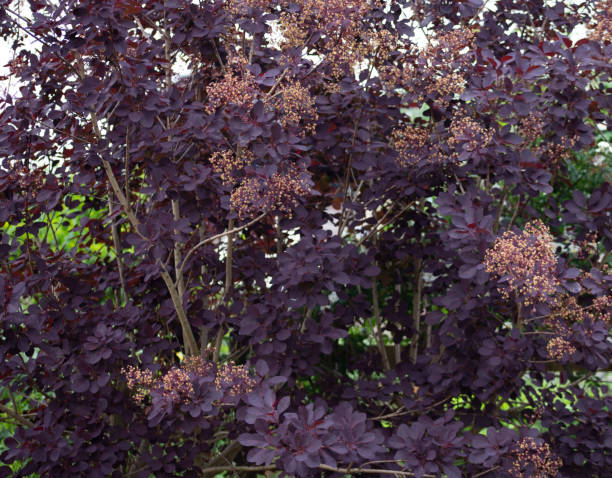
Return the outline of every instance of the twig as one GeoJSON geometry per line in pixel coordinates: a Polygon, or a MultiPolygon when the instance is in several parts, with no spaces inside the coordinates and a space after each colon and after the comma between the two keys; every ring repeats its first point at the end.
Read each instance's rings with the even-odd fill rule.
{"type": "Polygon", "coordinates": [[[424,413],[443,404],[449,400],[454,397],[451,395],[449,395],[437,402],[422,409],[403,410],[403,406],[397,410],[389,414],[377,416],[377,417],[368,418],[368,420],[374,420],[378,421],[405,415],[420,413],[424,413]]]}
{"type": "Polygon", "coordinates": [[[415,261],[415,270],[416,276],[415,285],[413,293],[413,306],[412,310],[413,320],[414,332],[410,346],[410,357],[412,362],[415,363],[418,355],[418,348],[420,332],[421,301],[423,283],[422,274],[422,258],[417,258],[415,261]]]}
{"type": "Polygon", "coordinates": [[[578,378],[563,387],[565,388],[569,388],[578,385],[581,381],[586,380],[587,380],[593,376],[594,376],[596,372],[590,372],[585,375],[578,378]]]}
{"type": "Polygon", "coordinates": [[[198,355],[198,348],[196,340],[182,304],[182,298],[179,297],[177,289],[170,276],[165,265],[158,260],[157,262],[162,268],[161,275],[166,285],[169,292],[183,331],[185,351],[187,355],[198,355]]]}
{"type": "Polygon", "coordinates": [[[182,272],[185,266],[187,261],[192,254],[200,247],[213,241],[223,237],[227,235],[236,233],[254,224],[263,218],[268,213],[265,212],[258,216],[254,219],[243,225],[230,230],[225,231],[221,233],[211,236],[209,238],[202,240],[197,244],[190,249],[185,256],[179,270],[182,272]]]}
{"type": "MultiPolygon", "coordinates": [[[[417,476],[413,473],[404,471],[394,470],[381,469],[367,468],[345,468],[333,467],[321,464],[317,467],[322,470],[330,471],[338,473],[353,474],[380,474],[412,477],[417,476]]],[[[422,474],[421,477],[426,478],[435,478],[435,475],[426,474],[422,474]]]]}
{"type": "Polygon", "coordinates": [[[372,280],[372,297],[374,313],[375,323],[375,330],[374,332],[379,351],[381,355],[383,363],[383,369],[386,371],[390,370],[390,364],[388,356],[386,352],[383,340],[382,332],[382,328],[379,305],[378,300],[377,281],[375,277],[372,280]]]}
{"type": "Polygon", "coordinates": [[[4,405],[0,404],[0,411],[5,413],[16,420],[17,421],[21,424],[30,428],[34,428],[34,424],[30,421],[25,418],[20,414],[19,413],[14,411],[10,408],[4,405]]]}
{"type": "Polygon", "coordinates": [[[289,68],[286,68],[282,73],[278,79],[268,92],[267,95],[268,96],[272,96],[275,90],[280,84],[281,82],[284,78],[289,70],[289,68]]]}
{"type": "Polygon", "coordinates": [[[351,144],[351,151],[348,158],[343,187],[343,197],[341,207],[341,212],[339,222],[338,235],[341,239],[345,221],[344,217],[345,215],[345,205],[347,197],[348,191],[348,187],[350,172],[351,168],[352,168],[353,150],[356,139],[359,124],[361,120],[361,115],[363,111],[364,107],[362,106],[356,121],[354,127],[351,144]]]}
{"type": "Polygon", "coordinates": [[[521,202],[521,195],[519,195],[517,199],[517,203],[514,210],[513,214],[507,228],[507,230],[510,230],[517,216],[518,212],[521,202]]]}
{"type": "Polygon", "coordinates": [[[214,38],[210,40],[212,44],[214,49],[215,55],[223,71],[224,69],[225,71],[225,66],[222,60],[215,41],[214,38]]]}
{"type": "Polygon", "coordinates": [[[208,474],[218,473],[226,471],[245,471],[250,472],[273,471],[278,471],[277,467],[273,465],[251,466],[239,466],[229,465],[227,466],[217,466],[202,468],[202,472],[208,474]]]}
{"type": "Polygon", "coordinates": [[[500,200],[500,203],[492,229],[494,233],[498,233],[497,232],[499,228],[499,223],[505,202],[505,200],[507,193],[508,189],[508,185],[506,184],[505,184],[502,192],[502,196],[500,200]]]}
{"type": "Polygon", "coordinates": [[[123,300],[127,301],[127,290],[125,276],[121,256],[121,249],[118,229],[117,224],[113,215],[114,211],[113,200],[113,194],[111,188],[107,186],[108,203],[109,213],[111,221],[111,230],[113,245],[115,252],[115,257],[119,275],[123,300]]]}
{"type": "Polygon", "coordinates": [[[125,167],[124,165],[125,170],[124,175],[125,173],[125,195],[128,201],[130,197],[129,180],[129,134],[130,130],[128,125],[126,130],[126,134],[125,157],[125,167]]]}
{"type": "MultiPolygon", "coordinates": [[[[226,299],[232,287],[233,282],[232,277],[233,247],[233,237],[234,233],[227,234],[227,242],[225,266],[225,284],[223,292],[216,306],[218,308],[222,302],[226,299]]],[[[218,329],[213,352],[213,362],[218,363],[222,341],[224,334],[224,329],[223,324],[220,324],[218,329]]],[[[230,219],[228,223],[228,231],[233,230],[234,220],[230,219]]]]}
{"type": "Polygon", "coordinates": [[[496,466],[494,467],[493,467],[478,473],[472,476],[472,478],[478,478],[487,474],[500,468],[500,466],[496,466]]]}
{"type": "Polygon", "coordinates": [[[374,234],[376,233],[378,228],[382,225],[384,226],[392,223],[414,204],[414,201],[412,201],[393,216],[387,223],[383,224],[383,221],[393,208],[393,206],[389,209],[385,215],[381,218],[370,232],[365,236],[360,239],[356,246],[358,248],[367,240],[374,234]]]}

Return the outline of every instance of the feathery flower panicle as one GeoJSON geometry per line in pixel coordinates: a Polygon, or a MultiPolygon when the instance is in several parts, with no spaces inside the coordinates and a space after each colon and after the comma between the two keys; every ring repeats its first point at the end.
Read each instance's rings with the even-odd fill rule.
{"type": "Polygon", "coordinates": [[[337,77],[355,65],[373,52],[372,47],[376,48],[389,41],[388,36],[369,33],[368,25],[363,20],[372,9],[383,6],[384,2],[377,0],[297,0],[298,12],[282,12],[280,18],[280,31],[283,38],[280,45],[283,49],[303,46],[312,31],[317,31],[324,34],[322,41],[326,50],[325,61],[331,68],[332,77],[337,77]]]}
{"type": "Polygon", "coordinates": [[[289,171],[284,173],[277,173],[272,176],[269,181],[269,186],[268,199],[271,207],[275,208],[284,214],[291,215],[292,210],[297,204],[298,198],[307,195],[309,190],[304,178],[298,176],[298,173],[289,171]]]}
{"type": "Polygon", "coordinates": [[[187,403],[193,398],[194,392],[192,381],[187,371],[177,367],[173,367],[163,375],[160,381],[159,388],[163,396],[174,403],[182,402],[187,403]]]}
{"type": "Polygon", "coordinates": [[[600,320],[610,324],[612,308],[612,296],[601,296],[594,298],[590,306],[580,306],[575,296],[566,294],[555,299],[553,303],[554,306],[549,316],[544,319],[544,325],[551,329],[557,336],[551,339],[547,345],[547,353],[550,358],[558,360],[565,360],[570,358],[578,351],[572,343],[573,334],[572,329],[569,324],[578,322],[582,322],[587,319],[594,322],[600,320]]]}
{"type": "Polygon", "coordinates": [[[549,140],[543,139],[545,122],[542,113],[537,112],[530,112],[525,118],[521,119],[518,129],[519,134],[524,138],[523,145],[529,147],[535,156],[539,158],[543,162],[551,165],[560,162],[561,160],[569,158],[578,139],[574,137],[568,138],[564,137],[558,142],[553,142],[549,140]]]}
{"type": "Polygon", "coordinates": [[[290,215],[293,209],[297,204],[297,198],[308,194],[309,189],[304,179],[295,174],[288,173],[276,173],[266,180],[258,177],[253,177],[245,179],[242,184],[233,191],[230,198],[230,203],[242,220],[248,218],[263,210],[276,209],[284,214],[290,215]]]}
{"type": "Polygon", "coordinates": [[[254,158],[251,151],[243,149],[238,157],[232,150],[228,149],[221,152],[216,152],[209,158],[214,172],[220,175],[222,182],[226,185],[230,185],[234,184],[236,180],[235,173],[241,170],[245,167],[251,164],[254,158]]]}
{"type": "Polygon", "coordinates": [[[295,81],[280,87],[278,91],[268,103],[269,106],[280,111],[280,122],[283,127],[296,126],[301,122],[303,123],[304,131],[313,134],[318,116],[315,106],[315,102],[308,89],[295,81]]]}
{"type": "Polygon", "coordinates": [[[384,30],[369,30],[365,32],[364,37],[366,45],[367,53],[371,55],[376,55],[377,58],[382,59],[388,58],[389,54],[397,48],[399,40],[397,33],[391,33],[390,31],[382,29],[384,30]]]}
{"type": "Polygon", "coordinates": [[[474,40],[475,36],[473,32],[466,28],[458,28],[446,32],[442,32],[437,35],[434,40],[435,46],[428,47],[431,50],[435,50],[440,52],[444,52],[448,55],[454,55],[461,54],[463,49],[471,46],[474,40]]]}
{"type": "Polygon", "coordinates": [[[405,52],[398,65],[386,65],[379,68],[379,75],[386,89],[393,91],[400,87],[417,103],[421,103],[427,95],[434,98],[436,104],[446,108],[451,98],[464,92],[466,81],[464,71],[472,62],[472,56],[465,53],[472,48],[474,35],[470,30],[461,28],[442,33],[434,38],[423,49],[411,44],[405,45],[405,52]]]}
{"type": "Polygon", "coordinates": [[[577,350],[573,344],[566,338],[561,336],[550,339],[546,346],[546,349],[548,357],[555,360],[559,360],[559,361],[571,358],[575,354],[577,350]]]}
{"type": "Polygon", "coordinates": [[[224,75],[219,81],[211,83],[206,89],[208,100],[205,110],[208,114],[212,114],[219,107],[232,104],[240,107],[251,108],[254,104],[258,89],[253,75],[245,67],[246,60],[239,56],[234,56],[229,58],[224,75]]]}
{"type": "Polygon", "coordinates": [[[579,305],[575,296],[565,294],[556,297],[552,304],[551,314],[544,320],[544,324],[556,332],[560,333],[567,331],[567,323],[572,323],[582,321],[584,317],[585,310],[579,305]]]}
{"type": "Polygon", "coordinates": [[[612,322],[612,296],[608,295],[596,297],[593,301],[593,312],[594,318],[601,320],[608,323],[612,322]]]}
{"type": "Polygon", "coordinates": [[[140,402],[149,397],[152,390],[159,392],[164,398],[175,404],[188,403],[195,398],[194,380],[199,377],[214,376],[214,387],[228,398],[241,396],[252,391],[256,384],[255,378],[251,377],[248,368],[244,365],[237,365],[232,361],[220,366],[215,370],[214,364],[200,356],[186,357],[180,365],[172,367],[159,378],[155,378],[150,370],[140,370],[130,365],[122,371],[126,377],[127,386],[133,393],[134,400],[140,402]]]}
{"type": "Polygon", "coordinates": [[[559,282],[555,275],[557,262],[554,252],[553,239],[547,227],[538,219],[527,224],[521,234],[509,230],[496,239],[492,247],[486,252],[484,262],[486,271],[500,280],[498,290],[504,298],[508,298],[512,295],[520,296],[526,305],[545,300],[556,292],[559,282]]]}
{"type": "Polygon", "coordinates": [[[264,187],[263,182],[260,178],[254,177],[250,177],[243,180],[241,184],[237,188],[232,191],[230,198],[230,203],[232,207],[238,214],[241,219],[249,218],[259,211],[263,210],[263,193],[262,191],[264,187]]]}
{"type": "Polygon", "coordinates": [[[225,6],[227,11],[234,15],[243,15],[247,14],[250,9],[257,8],[263,10],[265,10],[273,3],[272,0],[227,0],[225,6]]]}
{"type": "Polygon", "coordinates": [[[537,112],[530,112],[526,117],[521,120],[519,127],[519,133],[524,139],[526,143],[533,143],[542,136],[544,127],[544,121],[541,113],[537,112]]]}
{"type": "Polygon", "coordinates": [[[584,239],[577,242],[578,249],[578,257],[582,259],[586,259],[593,255],[597,254],[598,248],[598,242],[599,240],[597,232],[590,232],[586,234],[584,239]]]}
{"type": "Polygon", "coordinates": [[[535,147],[534,153],[541,158],[541,161],[546,164],[552,165],[557,164],[561,161],[570,158],[574,150],[577,140],[576,136],[569,138],[562,138],[560,143],[549,142],[543,143],[536,148],[535,147]]]}
{"type": "Polygon", "coordinates": [[[406,127],[394,130],[391,135],[394,148],[399,153],[398,160],[399,164],[404,167],[410,165],[414,165],[419,161],[424,158],[424,149],[428,143],[429,139],[429,133],[426,129],[412,126],[406,126],[406,127]]]}
{"type": "Polygon", "coordinates": [[[612,310],[612,296],[608,295],[600,296],[594,298],[590,306],[580,306],[575,296],[565,295],[556,300],[551,314],[543,323],[558,333],[561,328],[567,329],[565,322],[573,323],[576,322],[581,322],[587,319],[594,321],[600,320],[606,322],[610,322],[612,310]],[[559,325],[562,319],[564,325],[559,325]]]}
{"type": "Polygon", "coordinates": [[[128,389],[133,393],[134,400],[138,402],[144,401],[150,394],[151,389],[156,385],[157,380],[153,375],[152,371],[147,369],[141,370],[131,365],[126,368],[121,368],[121,373],[125,376],[128,389]]]}
{"type": "Polygon", "coordinates": [[[283,11],[280,15],[279,21],[280,27],[280,31],[282,38],[280,42],[280,45],[283,50],[289,48],[303,47],[308,39],[308,30],[307,28],[300,19],[301,15],[297,13],[291,13],[283,11]]]}
{"type": "Polygon", "coordinates": [[[17,56],[8,62],[6,66],[8,66],[11,76],[16,76],[21,74],[27,66],[27,62],[23,56],[17,56]]]}
{"type": "Polygon", "coordinates": [[[426,85],[425,89],[428,94],[436,93],[441,97],[435,101],[438,104],[445,107],[448,106],[448,100],[445,98],[452,97],[455,95],[461,95],[465,89],[465,78],[460,72],[451,72],[448,74],[437,77],[432,83],[426,85]]]}
{"type": "Polygon", "coordinates": [[[596,12],[588,26],[588,38],[594,41],[605,43],[612,43],[612,0],[601,0],[595,3],[595,8],[596,12]]]}
{"type": "Polygon", "coordinates": [[[7,175],[11,183],[18,185],[24,195],[31,197],[35,197],[38,192],[44,187],[46,173],[44,167],[36,168],[32,170],[27,166],[20,166],[9,172],[7,175]]]}
{"type": "Polygon", "coordinates": [[[227,391],[229,397],[234,397],[246,394],[253,390],[256,383],[254,378],[250,376],[249,371],[244,365],[235,365],[235,362],[231,361],[224,364],[218,369],[215,380],[215,385],[218,391],[227,391]]]}
{"type": "Polygon", "coordinates": [[[204,376],[209,375],[214,368],[212,362],[206,361],[200,356],[186,356],[181,364],[181,368],[187,372],[196,376],[204,376]]]}
{"type": "Polygon", "coordinates": [[[364,0],[298,0],[301,10],[301,14],[305,19],[313,19],[317,27],[322,28],[326,33],[331,34],[341,31],[347,34],[356,34],[362,20],[372,8],[381,2],[364,0]]]}
{"type": "Polygon", "coordinates": [[[491,128],[485,128],[473,119],[467,116],[460,115],[453,119],[450,128],[450,136],[448,140],[448,145],[454,148],[462,146],[464,150],[471,152],[486,148],[492,140],[494,135],[494,130],[491,128]]]}
{"type": "Polygon", "coordinates": [[[128,388],[132,391],[134,400],[140,402],[149,397],[152,390],[157,390],[166,398],[175,403],[181,402],[186,403],[193,397],[194,391],[192,381],[193,377],[209,375],[213,369],[212,363],[206,361],[201,357],[186,357],[179,367],[173,367],[163,374],[159,378],[155,378],[152,371],[147,369],[142,370],[132,366],[122,369],[122,373],[125,375],[128,388]]]}
{"type": "Polygon", "coordinates": [[[552,478],[556,476],[563,464],[561,459],[553,453],[548,443],[529,437],[523,437],[517,444],[513,454],[513,461],[511,466],[509,472],[513,478],[552,478]]]}

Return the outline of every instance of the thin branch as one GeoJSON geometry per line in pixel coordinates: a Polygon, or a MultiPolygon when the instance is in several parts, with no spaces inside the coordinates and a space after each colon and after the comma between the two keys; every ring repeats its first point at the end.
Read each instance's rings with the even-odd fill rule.
{"type": "MultiPolygon", "coordinates": [[[[232,275],[233,251],[233,241],[234,233],[229,233],[227,236],[227,242],[225,266],[225,284],[223,292],[217,303],[217,309],[225,299],[226,300],[229,293],[232,287],[233,282],[232,275]]],[[[223,324],[220,324],[217,333],[215,341],[215,346],[213,352],[213,362],[218,362],[222,343],[223,336],[225,335],[223,324]]],[[[230,219],[228,223],[228,231],[234,230],[234,220],[230,219]]]]}
{"type": "Polygon", "coordinates": [[[125,157],[125,167],[124,165],[125,173],[124,171],[125,179],[125,195],[128,201],[130,197],[129,180],[129,146],[130,148],[129,137],[130,129],[128,125],[126,130],[126,134],[125,157]]]}
{"type": "Polygon", "coordinates": [[[267,212],[265,212],[258,216],[254,219],[243,225],[230,230],[227,230],[223,232],[209,237],[209,238],[202,240],[188,251],[184,258],[179,271],[183,270],[190,256],[200,247],[223,237],[227,235],[236,233],[254,224],[266,216],[267,212]]]}
{"type": "Polygon", "coordinates": [[[354,127],[351,144],[351,152],[348,158],[343,187],[343,197],[341,207],[341,212],[339,222],[338,235],[341,239],[342,234],[345,224],[345,205],[347,198],[349,182],[350,172],[351,168],[352,168],[353,150],[356,139],[359,124],[361,120],[361,115],[363,111],[363,106],[362,106],[355,122],[354,127]]]}
{"type": "Polygon", "coordinates": [[[267,95],[268,96],[272,96],[274,92],[289,71],[289,68],[286,68],[282,73],[278,79],[268,92],[267,95]]]}
{"type": "Polygon", "coordinates": [[[17,412],[14,411],[10,408],[4,405],[0,404],[0,412],[4,412],[5,413],[14,419],[21,424],[30,428],[34,428],[34,424],[30,421],[17,412]]]}
{"type": "Polygon", "coordinates": [[[422,269],[422,259],[418,257],[415,261],[415,271],[416,275],[415,282],[415,286],[413,292],[413,305],[412,309],[414,332],[410,346],[410,357],[413,363],[415,363],[418,355],[418,350],[420,331],[421,303],[422,290],[423,286],[422,269]]]}
{"type": "Polygon", "coordinates": [[[191,327],[182,304],[182,298],[178,295],[178,291],[169,274],[165,265],[158,260],[157,262],[162,266],[161,276],[165,283],[169,292],[183,331],[185,351],[187,355],[197,355],[199,350],[191,327]]]}
{"type": "Polygon", "coordinates": [[[496,466],[494,467],[493,467],[478,473],[472,476],[472,478],[478,478],[496,470],[500,468],[500,466],[496,466]]]}
{"type": "MultiPolygon", "coordinates": [[[[367,468],[345,468],[333,467],[326,465],[322,464],[317,467],[322,470],[330,471],[338,473],[353,474],[380,474],[411,477],[417,476],[413,473],[404,471],[394,470],[381,469],[367,468]]],[[[435,475],[426,474],[422,474],[421,477],[426,478],[435,478],[435,475]]]]}
{"type": "MultiPolygon", "coordinates": [[[[51,45],[27,28],[23,26],[16,20],[9,15],[6,17],[16,26],[30,36],[35,40],[42,44],[51,50],[52,54],[68,67],[71,69],[76,71],[73,65],[72,65],[63,57],[55,53],[53,53],[53,49],[51,45]]],[[[5,11],[17,17],[23,21],[29,26],[29,22],[23,17],[9,8],[3,7],[5,11]]]]}
{"type": "Polygon", "coordinates": [[[111,222],[111,230],[113,245],[115,252],[115,257],[119,275],[122,293],[122,300],[127,301],[127,290],[123,264],[121,258],[121,250],[118,227],[114,217],[113,194],[111,188],[108,186],[108,205],[111,222]]]}
{"type": "MultiPolygon", "coordinates": [[[[181,244],[177,239],[174,244],[173,251],[175,270],[175,279],[174,283],[180,304],[182,310],[184,310],[183,299],[185,292],[184,276],[182,270],[179,270],[180,264],[182,263],[181,244]]],[[[172,199],[171,204],[174,222],[178,222],[180,219],[180,212],[178,199],[172,199]]],[[[183,329],[183,340],[186,345],[191,340],[187,337],[188,333],[184,326],[183,329]]],[[[191,352],[195,355],[197,354],[198,347],[196,345],[191,352]]],[[[174,234],[178,235],[179,231],[175,228],[174,234]]]]}
{"type": "Polygon", "coordinates": [[[514,210],[513,214],[509,223],[507,227],[507,230],[510,230],[517,216],[518,212],[521,202],[521,195],[519,195],[517,199],[517,203],[514,210]]]}
{"type": "MultiPolygon", "coordinates": [[[[369,468],[348,468],[334,467],[323,464],[317,465],[320,470],[346,474],[379,474],[409,477],[415,477],[415,474],[407,471],[369,468]]],[[[221,473],[219,472],[230,471],[260,472],[271,471],[281,471],[277,466],[273,465],[249,466],[228,465],[226,466],[215,466],[202,468],[202,472],[206,474],[221,473]]],[[[422,478],[435,478],[435,475],[423,474],[422,478]]]]}
{"type": "Polygon", "coordinates": [[[202,468],[202,472],[208,474],[218,473],[226,471],[245,471],[250,472],[273,471],[278,471],[277,467],[273,465],[265,466],[267,465],[257,466],[239,466],[229,465],[227,466],[217,466],[202,468]]]}
{"type": "Polygon", "coordinates": [[[210,40],[212,44],[214,49],[215,55],[223,71],[224,69],[225,71],[225,66],[222,60],[215,41],[214,38],[210,40]]]}
{"type": "Polygon", "coordinates": [[[590,378],[595,375],[596,372],[590,372],[586,374],[573,381],[566,385],[564,385],[564,388],[569,388],[577,385],[581,382],[590,378]]]}
{"type": "Polygon", "coordinates": [[[389,414],[377,416],[377,417],[368,418],[368,420],[374,420],[378,421],[405,415],[414,414],[421,414],[433,409],[443,404],[453,398],[451,394],[441,400],[429,406],[422,409],[418,409],[404,410],[403,406],[397,410],[389,414]]]}
{"type": "Polygon", "coordinates": [[[53,228],[52,218],[49,214],[49,213],[45,211],[45,213],[49,222],[48,223],[48,229],[50,229],[58,253],[63,252],[63,250],[60,246],[54,227],[53,228]]]}
{"type": "Polygon", "coordinates": [[[378,348],[382,358],[383,364],[383,369],[386,371],[390,370],[390,364],[388,356],[386,352],[383,340],[381,319],[378,298],[377,281],[375,277],[372,280],[372,297],[374,314],[375,322],[375,329],[374,333],[378,348]]]}
{"type": "Polygon", "coordinates": [[[496,216],[492,229],[494,233],[498,233],[497,232],[499,228],[499,224],[505,203],[506,196],[508,192],[508,185],[504,183],[504,186],[501,197],[500,202],[496,216]]]}
{"type": "Polygon", "coordinates": [[[362,237],[356,245],[357,249],[374,234],[377,232],[378,228],[382,225],[383,227],[394,222],[402,214],[414,204],[414,201],[412,201],[393,216],[390,220],[385,223],[383,223],[388,214],[393,210],[393,204],[391,207],[383,216],[366,236],[362,237]]]}

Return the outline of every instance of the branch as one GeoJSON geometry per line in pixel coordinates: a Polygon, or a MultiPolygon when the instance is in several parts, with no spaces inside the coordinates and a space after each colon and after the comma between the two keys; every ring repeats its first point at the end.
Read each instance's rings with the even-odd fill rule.
{"type": "Polygon", "coordinates": [[[362,106],[356,121],[354,127],[351,144],[351,151],[347,163],[347,169],[345,175],[343,187],[343,197],[341,207],[341,212],[339,222],[338,235],[341,239],[342,234],[345,224],[344,215],[345,217],[345,205],[347,198],[349,182],[350,171],[352,167],[353,151],[357,135],[358,127],[361,120],[361,115],[363,111],[363,106],[362,106]]]}
{"type": "Polygon", "coordinates": [[[415,270],[416,276],[415,287],[413,293],[413,308],[412,313],[413,317],[414,333],[410,346],[410,357],[413,363],[415,363],[418,355],[418,345],[420,332],[421,300],[423,282],[422,275],[422,259],[420,258],[415,259],[415,270]]]}
{"type": "MultiPolygon", "coordinates": [[[[338,473],[351,474],[380,474],[400,476],[413,477],[418,476],[413,473],[404,471],[389,470],[385,469],[363,468],[343,468],[333,467],[326,465],[322,464],[317,467],[323,470],[330,471],[338,473]]],[[[426,478],[436,478],[435,475],[426,474],[422,474],[421,477],[426,478]]]]}
{"type": "Polygon", "coordinates": [[[4,405],[0,404],[0,411],[5,413],[16,420],[17,421],[21,424],[27,427],[32,428],[34,427],[34,424],[30,421],[22,416],[22,415],[8,407],[4,405]]]}
{"type": "Polygon", "coordinates": [[[202,471],[207,474],[217,473],[225,471],[245,471],[249,472],[272,471],[278,471],[277,467],[273,465],[265,466],[267,465],[257,466],[237,466],[229,465],[227,466],[218,466],[203,468],[202,471]]]}
{"type": "Polygon", "coordinates": [[[199,351],[194,335],[182,304],[182,299],[179,297],[177,289],[170,276],[165,265],[158,260],[157,262],[162,268],[161,275],[171,296],[172,301],[177,313],[183,332],[185,351],[187,355],[197,355],[199,351]]]}
{"type": "MultiPolygon", "coordinates": [[[[109,162],[101,157],[103,166],[113,190],[125,212],[136,233],[143,239],[147,240],[147,238],[140,233],[138,229],[139,221],[132,211],[126,198],[116,178],[109,162]]],[[[90,113],[93,131],[98,142],[101,138],[101,133],[98,122],[97,114],[93,111],[90,113]]],[[[77,61],[77,70],[78,74],[81,79],[85,78],[85,73],[83,61],[80,53],[76,50],[74,50],[75,57],[77,61]]]]}
{"type": "Polygon", "coordinates": [[[201,241],[190,249],[185,256],[181,265],[178,271],[182,272],[185,266],[187,261],[192,254],[200,247],[213,241],[223,237],[227,235],[236,233],[254,224],[263,218],[267,213],[266,211],[249,222],[243,225],[230,230],[228,230],[210,237],[201,241]]]}
{"type": "Polygon", "coordinates": [[[499,224],[503,210],[507,193],[508,193],[508,185],[504,183],[504,189],[503,187],[502,195],[494,223],[492,229],[494,233],[498,233],[497,232],[499,228],[499,224]]]}
{"type": "Polygon", "coordinates": [[[448,395],[448,396],[437,402],[422,409],[403,410],[403,406],[397,410],[391,413],[385,415],[381,415],[376,417],[368,418],[368,420],[385,420],[387,419],[410,414],[414,414],[418,413],[421,414],[433,409],[443,404],[454,397],[452,395],[448,395]]]}
{"type": "Polygon", "coordinates": [[[478,478],[487,474],[500,468],[500,466],[496,466],[478,473],[472,476],[472,478],[478,478]]]}
{"type": "Polygon", "coordinates": [[[121,254],[121,249],[118,229],[117,224],[113,216],[114,208],[112,191],[108,187],[108,205],[111,222],[111,230],[113,245],[115,250],[116,262],[118,270],[123,298],[127,302],[127,290],[125,276],[120,254],[121,254]]]}
{"type": "MultiPolygon", "coordinates": [[[[225,284],[223,292],[217,303],[216,308],[220,306],[223,301],[225,301],[232,287],[233,282],[232,277],[233,247],[233,241],[234,233],[229,233],[227,236],[227,242],[225,266],[225,284]]],[[[213,362],[218,362],[224,331],[223,324],[220,324],[217,333],[215,341],[215,346],[213,352],[213,362]]],[[[228,223],[228,231],[234,230],[234,220],[230,219],[228,223]]]]}
{"type": "Polygon", "coordinates": [[[372,280],[372,297],[374,313],[375,323],[375,330],[374,332],[379,351],[381,355],[383,363],[383,369],[386,371],[390,370],[390,364],[388,356],[385,349],[383,340],[381,320],[380,311],[378,300],[377,282],[375,277],[372,280]]]}
{"type": "Polygon", "coordinates": [[[507,227],[507,230],[510,230],[517,216],[519,208],[521,204],[521,196],[520,193],[517,199],[517,203],[510,221],[507,227]]]}
{"type": "Polygon", "coordinates": [[[391,211],[393,210],[394,204],[392,204],[388,211],[381,217],[373,228],[363,237],[359,241],[356,245],[357,249],[374,234],[378,231],[378,228],[382,225],[384,226],[392,223],[402,214],[414,204],[414,201],[412,201],[404,207],[398,212],[388,221],[385,223],[384,221],[391,211]]]}
{"type": "MultiPolygon", "coordinates": [[[[177,313],[183,332],[185,351],[187,355],[198,355],[198,349],[194,335],[182,304],[182,300],[179,296],[176,286],[172,280],[164,264],[157,260],[156,263],[161,266],[162,270],[161,275],[166,285],[177,313]]],[[[140,223],[136,216],[131,209],[129,203],[120,186],[109,162],[102,158],[102,163],[112,188],[135,231],[143,240],[148,241],[148,239],[139,231],[138,227],[140,223]]],[[[101,140],[101,134],[96,113],[92,111],[90,114],[92,123],[93,130],[97,140],[101,140]]],[[[85,78],[84,64],[81,56],[79,52],[74,50],[78,66],[78,73],[81,78],[85,78]]],[[[182,273],[182,266],[179,271],[182,273]]]]}
{"type": "MultiPolygon", "coordinates": [[[[182,261],[181,256],[181,244],[177,239],[174,244],[173,252],[174,256],[175,272],[175,279],[174,283],[180,304],[180,308],[184,310],[183,303],[183,299],[185,292],[184,276],[182,272],[179,268],[182,261]]],[[[172,199],[171,204],[174,222],[178,222],[180,219],[180,212],[178,199],[172,199]]],[[[188,332],[185,327],[182,327],[183,337],[184,344],[191,342],[190,338],[188,336],[188,332]]],[[[197,345],[190,351],[195,355],[197,355],[197,345]]],[[[175,229],[174,231],[175,235],[179,235],[179,231],[175,229]]],[[[195,337],[193,337],[194,341],[195,343],[195,337]]]]}
{"type": "MultiPolygon", "coordinates": [[[[52,46],[28,28],[22,26],[19,22],[9,15],[6,16],[15,26],[23,31],[37,41],[51,50],[51,53],[69,68],[76,71],[73,65],[68,62],[64,57],[53,52],[52,46]]],[[[16,12],[7,7],[3,7],[3,10],[15,16],[24,22],[30,27],[29,21],[20,15],[16,12]]]]}
{"type": "MultiPolygon", "coordinates": [[[[350,474],[378,474],[411,477],[417,476],[413,473],[405,471],[369,468],[346,468],[334,467],[323,464],[319,464],[318,469],[337,473],[350,474]]],[[[218,473],[226,471],[264,472],[265,471],[281,471],[277,466],[273,465],[251,466],[244,466],[229,465],[225,466],[216,466],[204,468],[201,471],[206,474],[218,473]]],[[[423,474],[422,478],[436,478],[435,475],[423,474]]]]}

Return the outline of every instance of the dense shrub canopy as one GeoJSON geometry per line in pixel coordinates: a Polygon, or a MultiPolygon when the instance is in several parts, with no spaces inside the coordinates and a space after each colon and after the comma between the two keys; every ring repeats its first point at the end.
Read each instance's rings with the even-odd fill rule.
{"type": "Polygon", "coordinates": [[[89,0],[0,2],[0,33],[15,49],[10,65],[13,88],[4,96],[0,113],[0,357],[0,377],[6,390],[0,411],[16,428],[4,442],[0,475],[68,477],[231,476],[284,476],[607,477],[612,469],[612,401],[601,375],[610,366],[612,206],[609,164],[584,153],[609,136],[612,9],[611,1],[473,0],[227,0],[89,0]]]}

